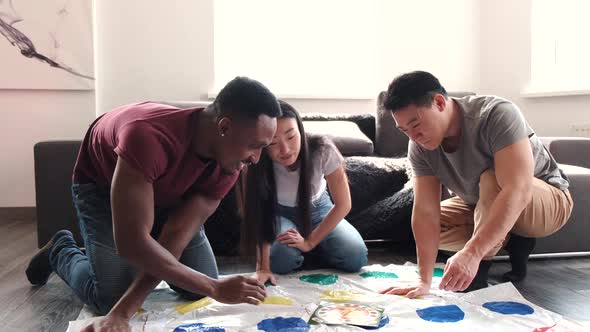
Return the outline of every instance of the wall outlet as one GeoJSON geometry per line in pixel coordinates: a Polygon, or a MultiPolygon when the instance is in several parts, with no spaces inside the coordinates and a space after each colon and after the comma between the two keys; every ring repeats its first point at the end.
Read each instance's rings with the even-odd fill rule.
{"type": "Polygon", "coordinates": [[[573,136],[578,137],[590,137],[590,124],[575,124],[571,126],[571,132],[573,136]]]}

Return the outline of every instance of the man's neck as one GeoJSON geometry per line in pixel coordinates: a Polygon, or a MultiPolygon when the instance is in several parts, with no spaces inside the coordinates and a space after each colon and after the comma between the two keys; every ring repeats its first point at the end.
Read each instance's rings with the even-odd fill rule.
{"type": "Polygon", "coordinates": [[[447,152],[455,152],[459,147],[461,140],[462,131],[460,110],[458,105],[451,97],[447,106],[447,110],[449,113],[449,124],[448,128],[447,133],[442,143],[443,149],[447,152]]]}
{"type": "Polygon", "coordinates": [[[195,133],[193,141],[193,150],[198,157],[205,159],[213,159],[213,144],[211,144],[215,139],[216,132],[215,129],[215,123],[217,116],[210,107],[204,109],[195,111],[195,133]]]}

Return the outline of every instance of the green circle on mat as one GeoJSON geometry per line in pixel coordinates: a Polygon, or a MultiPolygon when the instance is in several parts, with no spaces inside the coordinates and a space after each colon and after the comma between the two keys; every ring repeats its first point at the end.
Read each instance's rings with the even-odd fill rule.
{"type": "Polygon", "coordinates": [[[433,272],[433,276],[436,277],[442,277],[444,273],[444,270],[441,268],[435,268],[433,272]]]}
{"type": "Polygon", "coordinates": [[[316,284],[323,285],[327,285],[334,284],[338,279],[338,275],[332,274],[312,274],[310,275],[305,275],[300,277],[299,279],[304,282],[314,283],[316,284]]]}
{"type": "Polygon", "coordinates": [[[366,278],[398,278],[398,277],[395,273],[389,272],[375,271],[372,271],[368,272],[364,272],[360,274],[361,277],[366,278]]]}
{"type": "MultiPolygon", "coordinates": [[[[444,273],[444,270],[441,268],[434,268],[433,275],[435,277],[442,277],[444,273]]],[[[417,269],[414,271],[418,274],[419,274],[419,270],[417,269]]]]}

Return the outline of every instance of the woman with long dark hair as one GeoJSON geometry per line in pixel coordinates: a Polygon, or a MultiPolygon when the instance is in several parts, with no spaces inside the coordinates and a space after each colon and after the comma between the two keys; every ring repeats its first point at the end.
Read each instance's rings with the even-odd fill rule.
{"type": "Polygon", "coordinates": [[[306,135],[299,114],[290,104],[280,100],[282,115],[277,122],[277,130],[272,142],[263,152],[258,164],[250,166],[247,172],[246,189],[244,203],[245,232],[254,234],[245,234],[244,240],[250,239],[250,247],[257,246],[257,278],[262,282],[270,281],[275,284],[273,273],[284,274],[291,272],[302,265],[305,253],[313,251],[327,267],[335,268],[348,272],[355,272],[367,263],[367,249],[358,231],[344,219],[351,207],[351,198],[343,158],[333,143],[327,137],[306,135]]]}

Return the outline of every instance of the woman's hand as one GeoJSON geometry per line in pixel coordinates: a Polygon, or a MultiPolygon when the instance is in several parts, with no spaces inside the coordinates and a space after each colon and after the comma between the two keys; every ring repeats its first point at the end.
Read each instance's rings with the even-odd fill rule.
{"type": "Polygon", "coordinates": [[[288,246],[294,248],[296,248],[303,252],[307,252],[313,250],[313,245],[308,241],[304,239],[298,231],[294,228],[278,235],[277,239],[280,243],[288,246]]]}
{"type": "Polygon", "coordinates": [[[270,270],[257,270],[254,275],[253,277],[257,279],[260,283],[265,284],[268,280],[272,285],[276,285],[276,279],[270,270]]]}

